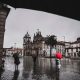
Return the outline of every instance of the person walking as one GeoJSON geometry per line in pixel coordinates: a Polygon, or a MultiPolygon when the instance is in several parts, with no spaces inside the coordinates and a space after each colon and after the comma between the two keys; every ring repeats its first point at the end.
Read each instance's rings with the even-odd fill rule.
{"type": "Polygon", "coordinates": [[[15,70],[18,70],[18,65],[20,64],[19,55],[18,53],[14,53],[13,55],[15,67],[15,70]]]}
{"type": "Polygon", "coordinates": [[[56,65],[58,68],[59,70],[61,66],[61,65],[60,61],[62,57],[62,54],[59,52],[57,52],[56,55],[56,65]]]}

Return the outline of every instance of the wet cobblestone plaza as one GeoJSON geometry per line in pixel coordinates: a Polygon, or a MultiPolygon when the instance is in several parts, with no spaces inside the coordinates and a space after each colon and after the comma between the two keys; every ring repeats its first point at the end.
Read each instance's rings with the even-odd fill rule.
{"type": "Polygon", "coordinates": [[[20,58],[20,62],[21,62],[19,66],[19,70],[17,71],[15,71],[14,61],[12,57],[6,57],[5,60],[6,60],[5,64],[4,71],[0,71],[0,80],[80,80],[80,61],[78,60],[62,59],[61,62],[61,66],[60,70],[57,70],[56,68],[55,61],[54,57],[53,59],[45,58],[38,58],[37,62],[36,63],[36,64],[33,63],[32,58],[33,57],[26,57],[20,58]]]}

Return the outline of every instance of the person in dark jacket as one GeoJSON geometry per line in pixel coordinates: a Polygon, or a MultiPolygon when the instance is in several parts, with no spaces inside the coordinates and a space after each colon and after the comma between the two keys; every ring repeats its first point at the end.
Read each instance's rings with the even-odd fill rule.
{"type": "Polygon", "coordinates": [[[18,53],[14,53],[13,55],[15,67],[15,70],[18,70],[18,65],[20,64],[19,55],[18,53]]]}

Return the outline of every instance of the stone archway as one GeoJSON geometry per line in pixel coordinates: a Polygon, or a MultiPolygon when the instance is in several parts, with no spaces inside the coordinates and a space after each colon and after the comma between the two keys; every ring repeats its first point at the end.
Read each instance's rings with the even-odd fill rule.
{"type": "Polygon", "coordinates": [[[2,63],[3,51],[3,46],[4,38],[5,26],[6,19],[9,13],[10,9],[5,5],[0,3],[0,69],[2,67],[2,63]]]}

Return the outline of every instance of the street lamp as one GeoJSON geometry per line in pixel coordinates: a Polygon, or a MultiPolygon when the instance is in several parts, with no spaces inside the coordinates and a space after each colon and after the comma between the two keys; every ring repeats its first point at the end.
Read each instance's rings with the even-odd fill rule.
{"type": "Polygon", "coordinates": [[[14,54],[16,51],[16,43],[14,43],[14,54]]]}
{"type": "Polygon", "coordinates": [[[16,48],[16,43],[14,43],[14,48],[16,48]]]}
{"type": "Polygon", "coordinates": [[[65,36],[63,36],[63,40],[65,43],[65,36]]]}

